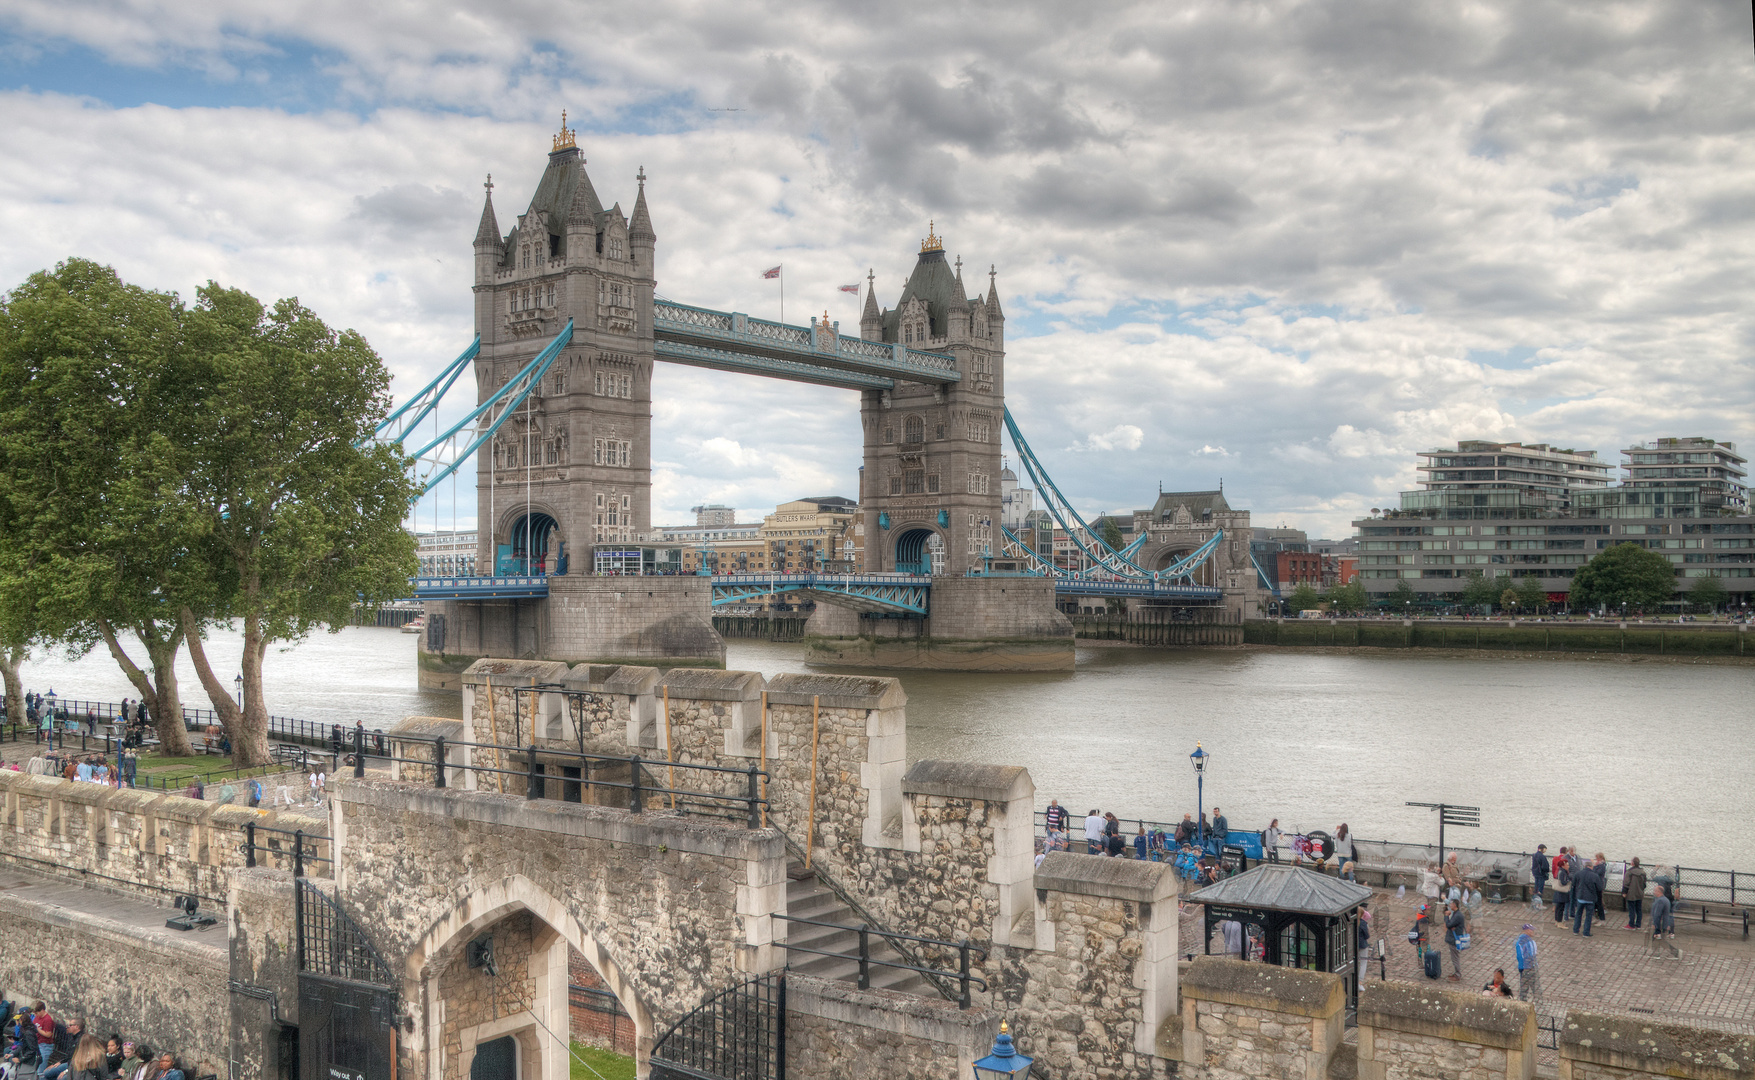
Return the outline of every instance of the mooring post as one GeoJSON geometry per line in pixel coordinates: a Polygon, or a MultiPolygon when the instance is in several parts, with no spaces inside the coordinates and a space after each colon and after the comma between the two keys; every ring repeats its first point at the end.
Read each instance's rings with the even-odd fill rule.
{"type": "Polygon", "coordinates": [[[436,736],[434,743],[435,773],[435,787],[440,788],[446,787],[446,758],[445,741],[443,736],[436,736]]]}

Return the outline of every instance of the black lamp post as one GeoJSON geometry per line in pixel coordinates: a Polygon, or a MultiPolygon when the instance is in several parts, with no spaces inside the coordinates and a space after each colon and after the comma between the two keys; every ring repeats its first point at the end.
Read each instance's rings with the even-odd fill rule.
{"type": "Polygon", "coordinates": [[[234,679],[234,685],[237,697],[237,701],[238,707],[241,713],[242,707],[242,688],[243,680],[240,672],[234,679]]]}
{"type": "Polygon", "coordinates": [[[1197,748],[1189,756],[1197,778],[1197,825],[1200,845],[1204,851],[1205,845],[1204,791],[1204,772],[1211,755],[1197,743],[1197,748]]]}

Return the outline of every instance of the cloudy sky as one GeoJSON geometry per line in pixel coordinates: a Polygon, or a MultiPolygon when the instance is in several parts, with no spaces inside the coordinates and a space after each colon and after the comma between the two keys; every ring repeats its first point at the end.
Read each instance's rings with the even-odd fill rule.
{"type": "MultiPolygon", "coordinates": [[[[1055,4],[593,3],[397,4],[0,0],[1,284],[75,254],[112,263],[128,280],[189,294],[209,277],[269,297],[293,295],[373,341],[407,393],[469,341],[472,242],[484,174],[493,173],[502,224],[529,199],[562,107],[576,123],[598,193],[631,208],[636,168],[647,170],[663,296],[776,316],[779,296],[760,270],[784,262],[790,322],[815,312],[855,323],[857,301],[834,290],[875,270],[880,300],[893,304],[930,219],[977,280],[993,264],[1008,317],[1007,401],[1039,454],[1084,511],[1148,506],[1156,490],[1217,486],[1257,518],[1342,536],[1350,519],[1413,485],[1414,452],[1465,438],[1544,441],[1603,453],[1655,436],[1701,434],[1755,446],[1749,298],[1755,294],[1755,55],[1745,2],[1291,2],[1055,4]]],[[[702,500],[737,504],[747,520],[798,494],[853,493],[860,449],[854,394],[661,366],[654,401],[655,519],[674,522],[702,500]]]]}

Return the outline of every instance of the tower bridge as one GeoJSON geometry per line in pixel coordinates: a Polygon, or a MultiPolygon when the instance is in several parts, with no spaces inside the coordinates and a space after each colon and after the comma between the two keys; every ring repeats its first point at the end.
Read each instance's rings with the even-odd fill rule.
{"type": "Polygon", "coordinates": [[[864,540],[857,573],[778,582],[820,601],[807,632],[834,662],[1009,669],[1071,668],[1072,628],[1053,606],[1055,593],[1135,597],[1156,604],[1223,606],[1240,613],[1254,601],[1246,532],[1219,543],[1226,524],[1212,523],[1198,557],[1146,564],[1136,550],[1111,551],[1053,486],[1004,406],[1005,317],[992,265],[986,291],[966,287],[961,259],[947,259],[942,238],[930,227],[894,307],[879,307],[871,272],[856,337],[825,316],[802,327],[655,297],[657,236],[640,170],[631,214],[600,199],[575,138],[563,122],[529,202],[508,231],[500,226],[490,177],[474,242],[474,344],[380,428],[379,437],[409,445],[428,488],[473,461],[480,523],[476,565],[494,569],[480,578],[424,577],[414,583],[430,614],[421,657],[423,686],[452,687],[466,665],[485,654],[565,661],[663,661],[723,664],[724,646],[710,626],[711,606],[751,598],[760,581],[669,577],[607,578],[589,574],[592,550],[636,545],[651,533],[651,408],[654,366],[659,361],[841,388],[859,392],[864,464],[855,529],[864,540]],[[1001,434],[1008,431],[1058,521],[1095,566],[1094,574],[1071,575],[1000,526],[1001,434]],[[475,407],[460,423],[426,441],[411,434],[467,368],[475,375],[475,407]]]}

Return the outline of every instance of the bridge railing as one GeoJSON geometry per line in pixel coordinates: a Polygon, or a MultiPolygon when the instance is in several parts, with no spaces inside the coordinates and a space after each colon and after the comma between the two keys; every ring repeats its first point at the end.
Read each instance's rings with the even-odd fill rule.
{"type": "Polygon", "coordinates": [[[627,809],[636,814],[645,812],[650,801],[669,802],[669,810],[741,820],[750,828],[761,828],[769,802],[764,793],[769,773],[752,765],[746,769],[671,761],[665,759],[585,753],[530,744],[522,746],[400,735],[394,736],[389,762],[432,769],[434,788],[449,787],[448,773],[459,771],[484,776],[523,778],[527,800],[546,799],[548,782],[560,781],[563,801],[584,801],[592,787],[626,792],[627,809]],[[687,776],[704,777],[697,786],[678,786],[675,777],[679,769],[687,776]],[[495,765],[476,761],[477,752],[491,752],[495,765]],[[453,759],[452,750],[469,749],[469,760],[453,759]],[[416,756],[403,756],[399,751],[412,747],[424,747],[416,756]],[[650,773],[663,768],[666,781],[660,784],[650,773]],[[625,767],[627,779],[607,778],[605,774],[618,775],[625,767]],[[522,767],[506,768],[508,762],[518,763],[522,767]],[[549,770],[556,765],[562,770],[559,775],[549,770]],[[564,771],[577,768],[577,776],[564,771]]]}

